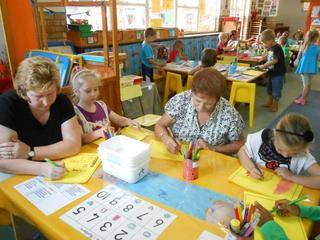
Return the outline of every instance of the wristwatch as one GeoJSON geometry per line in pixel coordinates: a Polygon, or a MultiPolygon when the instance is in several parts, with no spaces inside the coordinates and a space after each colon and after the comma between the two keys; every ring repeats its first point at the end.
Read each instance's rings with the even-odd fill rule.
{"type": "Polygon", "coordinates": [[[28,153],[28,160],[32,160],[35,155],[34,148],[33,146],[30,146],[30,151],[28,153]]]}

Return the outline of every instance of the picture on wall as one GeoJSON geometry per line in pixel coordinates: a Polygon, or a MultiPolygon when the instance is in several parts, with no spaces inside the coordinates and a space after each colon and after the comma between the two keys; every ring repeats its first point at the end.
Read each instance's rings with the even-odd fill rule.
{"type": "Polygon", "coordinates": [[[280,0],[265,0],[263,6],[262,12],[262,16],[269,17],[277,16],[279,1],[280,0]]]}

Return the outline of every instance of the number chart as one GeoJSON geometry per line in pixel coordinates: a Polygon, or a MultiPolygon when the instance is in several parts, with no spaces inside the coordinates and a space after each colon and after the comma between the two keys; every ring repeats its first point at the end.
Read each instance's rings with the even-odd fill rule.
{"type": "Polygon", "coordinates": [[[176,217],[175,215],[159,207],[141,199],[128,192],[121,189],[114,185],[109,185],[61,216],[60,218],[65,222],[90,239],[97,240],[107,239],[120,240],[132,240],[155,239],[173,222],[176,217]]]}

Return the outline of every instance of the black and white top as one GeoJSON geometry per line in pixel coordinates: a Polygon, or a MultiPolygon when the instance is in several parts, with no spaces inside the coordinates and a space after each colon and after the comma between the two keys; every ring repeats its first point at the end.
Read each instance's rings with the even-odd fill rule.
{"type": "Polygon", "coordinates": [[[176,95],[169,100],[165,107],[165,112],[173,121],[172,129],[174,136],[183,141],[189,142],[200,138],[212,145],[223,145],[240,139],[244,126],[241,116],[227,100],[221,97],[217,103],[216,106],[209,119],[205,124],[199,127],[198,114],[191,101],[191,91],[189,90],[176,95]]]}
{"type": "Polygon", "coordinates": [[[303,170],[305,171],[314,164],[316,164],[315,158],[309,153],[300,153],[292,157],[287,157],[287,158],[283,156],[277,152],[273,143],[272,136],[272,129],[265,129],[258,132],[251,134],[247,135],[247,140],[245,144],[245,149],[248,156],[261,165],[273,170],[279,167],[286,167],[295,174],[299,174],[303,170]]]}

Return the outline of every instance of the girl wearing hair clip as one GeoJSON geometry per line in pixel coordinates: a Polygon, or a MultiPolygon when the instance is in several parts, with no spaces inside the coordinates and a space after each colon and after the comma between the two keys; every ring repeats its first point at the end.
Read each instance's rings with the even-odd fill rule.
{"type": "Polygon", "coordinates": [[[71,78],[71,82],[73,90],[74,96],[74,101],[75,105],[74,107],[78,120],[82,127],[83,132],[82,137],[83,143],[89,143],[99,138],[106,137],[110,130],[110,121],[120,126],[135,126],[140,128],[139,123],[135,121],[125,117],[121,116],[114,112],[102,101],[98,101],[99,92],[99,88],[101,85],[101,79],[97,73],[88,69],[82,69],[77,67],[73,69],[71,78]]]}
{"type": "Polygon", "coordinates": [[[280,176],[287,180],[298,183],[311,188],[320,189],[320,167],[313,156],[309,153],[309,147],[314,137],[308,120],[304,116],[296,114],[287,114],[277,124],[275,129],[265,129],[247,136],[247,140],[244,146],[242,146],[238,153],[238,156],[243,167],[247,169],[251,177],[258,179],[263,179],[263,170],[256,165],[258,164],[274,171],[280,176]],[[301,175],[306,171],[309,175],[301,175]]]}

